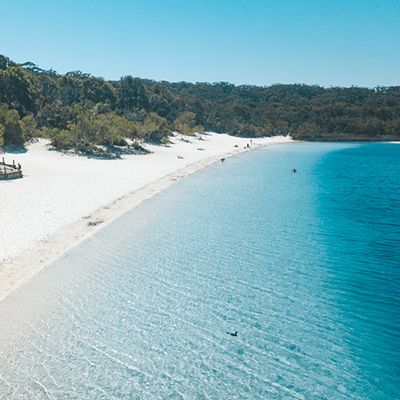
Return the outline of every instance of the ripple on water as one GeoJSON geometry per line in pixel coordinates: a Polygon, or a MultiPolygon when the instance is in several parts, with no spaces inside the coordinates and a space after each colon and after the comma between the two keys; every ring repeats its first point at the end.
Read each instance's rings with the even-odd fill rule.
{"type": "Polygon", "coordinates": [[[399,347],[399,213],[400,187],[390,172],[399,168],[399,151],[384,145],[366,145],[298,144],[248,153],[202,171],[178,183],[127,214],[68,254],[0,304],[0,399],[123,399],[283,399],[394,399],[400,382],[399,347]],[[289,170],[294,164],[300,172],[294,176],[289,170]],[[237,338],[227,335],[226,331],[239,331],[237,338]],[[393,160],[380,165],[375,159],[393,160]]]}

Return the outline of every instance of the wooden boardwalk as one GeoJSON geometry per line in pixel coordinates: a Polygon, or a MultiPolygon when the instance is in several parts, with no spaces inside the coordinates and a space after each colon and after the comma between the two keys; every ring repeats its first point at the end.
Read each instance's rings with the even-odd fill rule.
{"type": "Polygon", "coordinates": [[[4,156],[0,162],[0,180],[5,180],[22,178],[23,176],[22,169],[20,164],[15,164],[15,163],[14,159],[12,164],[7,164],[4,159],[4,156]]]}

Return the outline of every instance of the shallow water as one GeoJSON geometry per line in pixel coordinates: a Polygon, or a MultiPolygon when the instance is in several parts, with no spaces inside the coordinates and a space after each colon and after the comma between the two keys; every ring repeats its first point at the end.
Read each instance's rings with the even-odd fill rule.
{"type": "Polygon", "coordinates": [[[396,399],[400,383],[400,250],[400,146],[385,144],[300,144],[274,146],[244,154],[207,168],[179,182],[125,215],[39,274],[0,304],[0,399],[226,399],[396,399]],[[228,336],[227,331],[238,331],[238,337],[228,336]],[[290,172],[293,166],[298,169],[297,175],[290,172]]]}

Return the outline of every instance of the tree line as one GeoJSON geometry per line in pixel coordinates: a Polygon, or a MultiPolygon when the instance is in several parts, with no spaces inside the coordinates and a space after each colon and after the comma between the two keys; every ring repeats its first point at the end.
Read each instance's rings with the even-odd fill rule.
{"type": "Polygon", "coordinates": [[[73,149],[88,153],[101,146],[109,149],[119,145],[124,145],[127,138],[138,144],[143,141],[168,141],[168,135],[173,131],[189,134],[196,131],[226,132],[233,135],[251,137],[289,134],[296,139],[311,140],[400,140],[400,86],[370,88],[354,87],[346,88],[336,87],[326,88],[315,85],[292,84],[288,85],[281,84],[264,87],[248,85],[236,86],[225,82],[215,83],[159,82],[127,76],[117,81],[109,81],[78,71],[59,74],[52,70],[44,70],[30,62],[19,64],[0,54],[0,144],[22,146],[29,139],[40,136],[50,138],[54,146],[60,149],[73,149]]]}

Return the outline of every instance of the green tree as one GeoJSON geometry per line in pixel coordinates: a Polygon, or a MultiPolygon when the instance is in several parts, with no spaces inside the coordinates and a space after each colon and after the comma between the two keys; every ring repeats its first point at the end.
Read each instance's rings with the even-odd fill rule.
{"type": "Polygon", "coordinates": [[[164,136],[168,135],[168,130],[169,126],[167,120],[155,113],[149,113],[143,122],[139,127],[139,133],[142,139],[150,141],[155,141],[157,142],[162,140],[164,136]]]}
{"type": "Polygon", "coordinates": [[[174,122],[174,129],[176,129],[179,133],[187,135],[192,134],[195,132],[199,132],[203,131],[203,127],[197,124],[196,118],[196,114],[190,111],[185,111],[180,113],[177,117],[174,122]]]}
{"type": "Polygon", "coordinates": [[[23,133],[26,140],[29,140],[36,136],[37,125],[36,120],[33,115],[29,114],[22,118],[22,121],[23,133]]]}
{"type": "Polygon", "coordinates": [[[13,66],[0,71],[0,101],[19,111],[20,113],[24,114],[36,111],[36,105],[35,100],[38,95],[38,88],[35,81],[34,76],[31,72],[25,70],[18,66],[13,66]]]}
{"type": "Polygon", "coordinates": [[[121,78],[118,84],[118,100],[120,109],[126,112],[131,112],[138,109],[147,108],[149,103],[148,97],[145,88],[141,79],[130,76],[126,76],[121,78]]]}
{"type": "Polygon", "coordinates": [[[20,119],[18,112],[15,110],[11,110],[4,108],[0,108],[0,123],[3,127],[3,141],[5,145],[11,145],[20,147],[24,145],[25,141],[23,129],[23,124],[20,119]]]}
{"type": "Polygon", "coordinates": [[[4,132],[5,128],[3,124],[0,124],[0,146],[1,148],[4,144],[4,132]]]}

